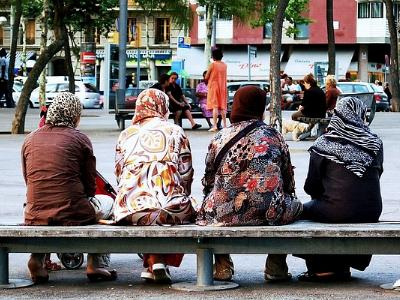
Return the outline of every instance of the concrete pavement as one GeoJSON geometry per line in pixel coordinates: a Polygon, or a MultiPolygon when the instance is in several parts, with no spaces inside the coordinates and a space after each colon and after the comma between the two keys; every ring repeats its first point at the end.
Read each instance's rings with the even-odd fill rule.
{"type": "MultiPolygon", "coordinates": [[[[239,289],[230,291],[206,293],[187,293],[172,291],[166,286],[156,286],[144,284],[139,277],[141,270],[141,260],[134,254],[112,255],[112,267],[118,269],[120,279],[112,283],[90,284],[86,280],[83,269],[76,271],[62,271],[52,273],[50,284],[17,290],[0,290],[0,299],[54,299],[59,298],[102,299],[106,298],[125,299],[131,298],[144,299],[163,299],[167,298],[184,299],[190,298],[197,299],[313,299],[400,299],[400,293],[380,290],[379,284],[393,281],[400,278],[400,260],[398,256],[375,256],[369,268],[364,272],[353,271],[355,279],[351,282],[340,284],[324,284],[301,283],[294,280],[288,283],[276,284],[266,284],[263,279],[264,255],[233,255],[236,272],[234,279],[241,285],[239,289]]],[[[0,134],[0,223],[22,221],[25,186],[21,176],[20,157],[20,148],[24,139],[23,135],[0,134]]],[[[381,220],[400,220],[400,212],[398,184],[400,165],[399,156],[400,122],[400,114],[392,113],[378,113],[371,127],[384,141],[385,158],[384,171],[381,182],[382,193],[384,201],[384,208],[381,220]]],[[[113,117],[100,110],[85,110],[80,127],[92,140],[99,171],[114,184],[113,169],[114,146],[119,133],[113,117]]],[[[187,130],[187,134],[191,142],[195,175],[192,191],[196,199],[202,197],[200,180],[204,171],[204,161],[208,143],[213,135],[204,130],[193,131],[187,130]]],[[[308,198],[302,189],[308,166],[308,157],[307,148],[311,145],[311,141],[291,142],[289,133],[287,137],[295,170],[298,197],[305,202],[308,198]]],[[[173,281],[194,280],[196,275],[195,257],[187,254],[181,267],[172,271],[173,281]]],[[[11,254],[10,258],[12,278],[27,278],[26,254],[11,254]]],[[[13,113],[11,109],[0,109],[0,133],[9,131],[13,113]]],[[[290,270],[295,276],[305,270],[304,261],[289,256],[288,262],[290,270]]],[[[30,131],[37,127],[39,110],[28,110],[25,130],[30,131]]],[[[289,118],[289,113],[284,111],[284,117],[289,118]]],[[[189,128],[189,123],[184,123],[184,128],[189,128]]]]}

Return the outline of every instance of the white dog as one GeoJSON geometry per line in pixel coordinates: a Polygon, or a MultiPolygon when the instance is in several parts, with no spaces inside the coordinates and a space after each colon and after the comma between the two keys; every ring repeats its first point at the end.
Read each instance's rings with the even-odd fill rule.
{"type": "Polygon", "coordinates": [[[310,124],[300,122],[291,120],[287,120],[283,119],[282,122],[282,133],[285,137],[286,133],[291,132],[293,141],[299,141],[299,137],[301,134],[306,132],[310,130],[310,124]]]}

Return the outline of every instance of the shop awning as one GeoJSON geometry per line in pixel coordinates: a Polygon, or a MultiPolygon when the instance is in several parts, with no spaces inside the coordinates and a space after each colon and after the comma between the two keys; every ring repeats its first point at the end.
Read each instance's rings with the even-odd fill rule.
{"type": "MultiPolygon", "coordinates": [[[[315,65],[320,66],[322,69],[327,68],[328,60],[328,55],[327,51],[305,50],[294,50],[290,56],[287,64],[285,68],[284,72],[295,79],[301,79],[307,74],[311,73],[315,74],[315,65]]],[[[336,53],[337,74],[336,75],[338,79],[344,79],[347,71],[348,71],[354,52],[354,50],[337,50],[336,53]]]]}

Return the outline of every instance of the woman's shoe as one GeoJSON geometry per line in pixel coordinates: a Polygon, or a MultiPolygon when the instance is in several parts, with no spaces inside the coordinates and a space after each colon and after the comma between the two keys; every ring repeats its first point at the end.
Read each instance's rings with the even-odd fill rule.
{"type": "Polygon", "coordinates": [[[273,275],[266,273],[264,273],[264,279],[269,282],[281,282],[290,281],[292,278],[292,274],[290,273],[285,274],[281,275],[273,275]]]}
{"type": "Polygon", "coordinates": [[[196,125],[192,126],[192,130],[195,130],[200,128],[203,126],[200,124],[194,124],[196,125]]]}
{"type": "Polygon", "coordinates": [[[87,273],[87,278],[92,282],[112,281],[115,281],[117,278],[117,274],[116,270],[108,270],[109,274],[99,273],[87,273]]]}
{"type": "Polygon", "coordinates": [[[232,269],[228,268],[222,268],[224,269],[219,269],[214,272],[213,279],[217,281],[231,281],[234,274],[234,272],[232,269]]]}
{"type": "Polygon", "coordinates": [[[343,281],[347,281],[351,280],[351,273],[352,272],[349,271],[345,272],[333,272],[319,273],[305,272],[299,275],[298,278],[299,281],[308,282],[321,282],[319,283],[328,282],[343,281]]]}
{"type": "Polygon", "coordinates": [[[218,130],[218,128],[217,127],[213,127],[209,129],[208,132],[217,132],[218,130]]]}
{"type": "Polygon", "coordinates": [[[39,260],[31,255],[31,256],[28,262],[28,268],[30,272],[31,279],[34,284],[40,284],[47,283],[49,279],[48,271],[46,269],[43,263],[39,260]]]}
{"type": "Polygon", "coordinates": [[[172,280],[171,277],[168,267],[167,267],[163,264],[159,263],[152,265],[152,271],[148,268],[144,270],[141,274],[141,278],[149,282],[162,283],[171,283],[172,280]]]}
{"type": "Polygon", "coordinates": [[[152,265],[152,271],[154,278],[154,282],[159,283],[171,283],[171,276],[169,270],[167,266],[161,263],[157,263],[152,265]]]}

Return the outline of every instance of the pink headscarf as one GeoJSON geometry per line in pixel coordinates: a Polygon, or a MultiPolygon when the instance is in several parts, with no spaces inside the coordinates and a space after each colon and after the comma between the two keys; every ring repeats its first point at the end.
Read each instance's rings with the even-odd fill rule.
{"type": "Polygon", "coordinates": [[[163,92],[157,89],[151,88],[145,90],[140,93],[136,101],[135,115],[133,116],[132,124],[136,124],[141,121],[147,118],[152,118],[156,117],[161,118],[166,120],[168,117],[169,111],[168,107],[169,103],[169,99],[167,95],[163,92]]]}

